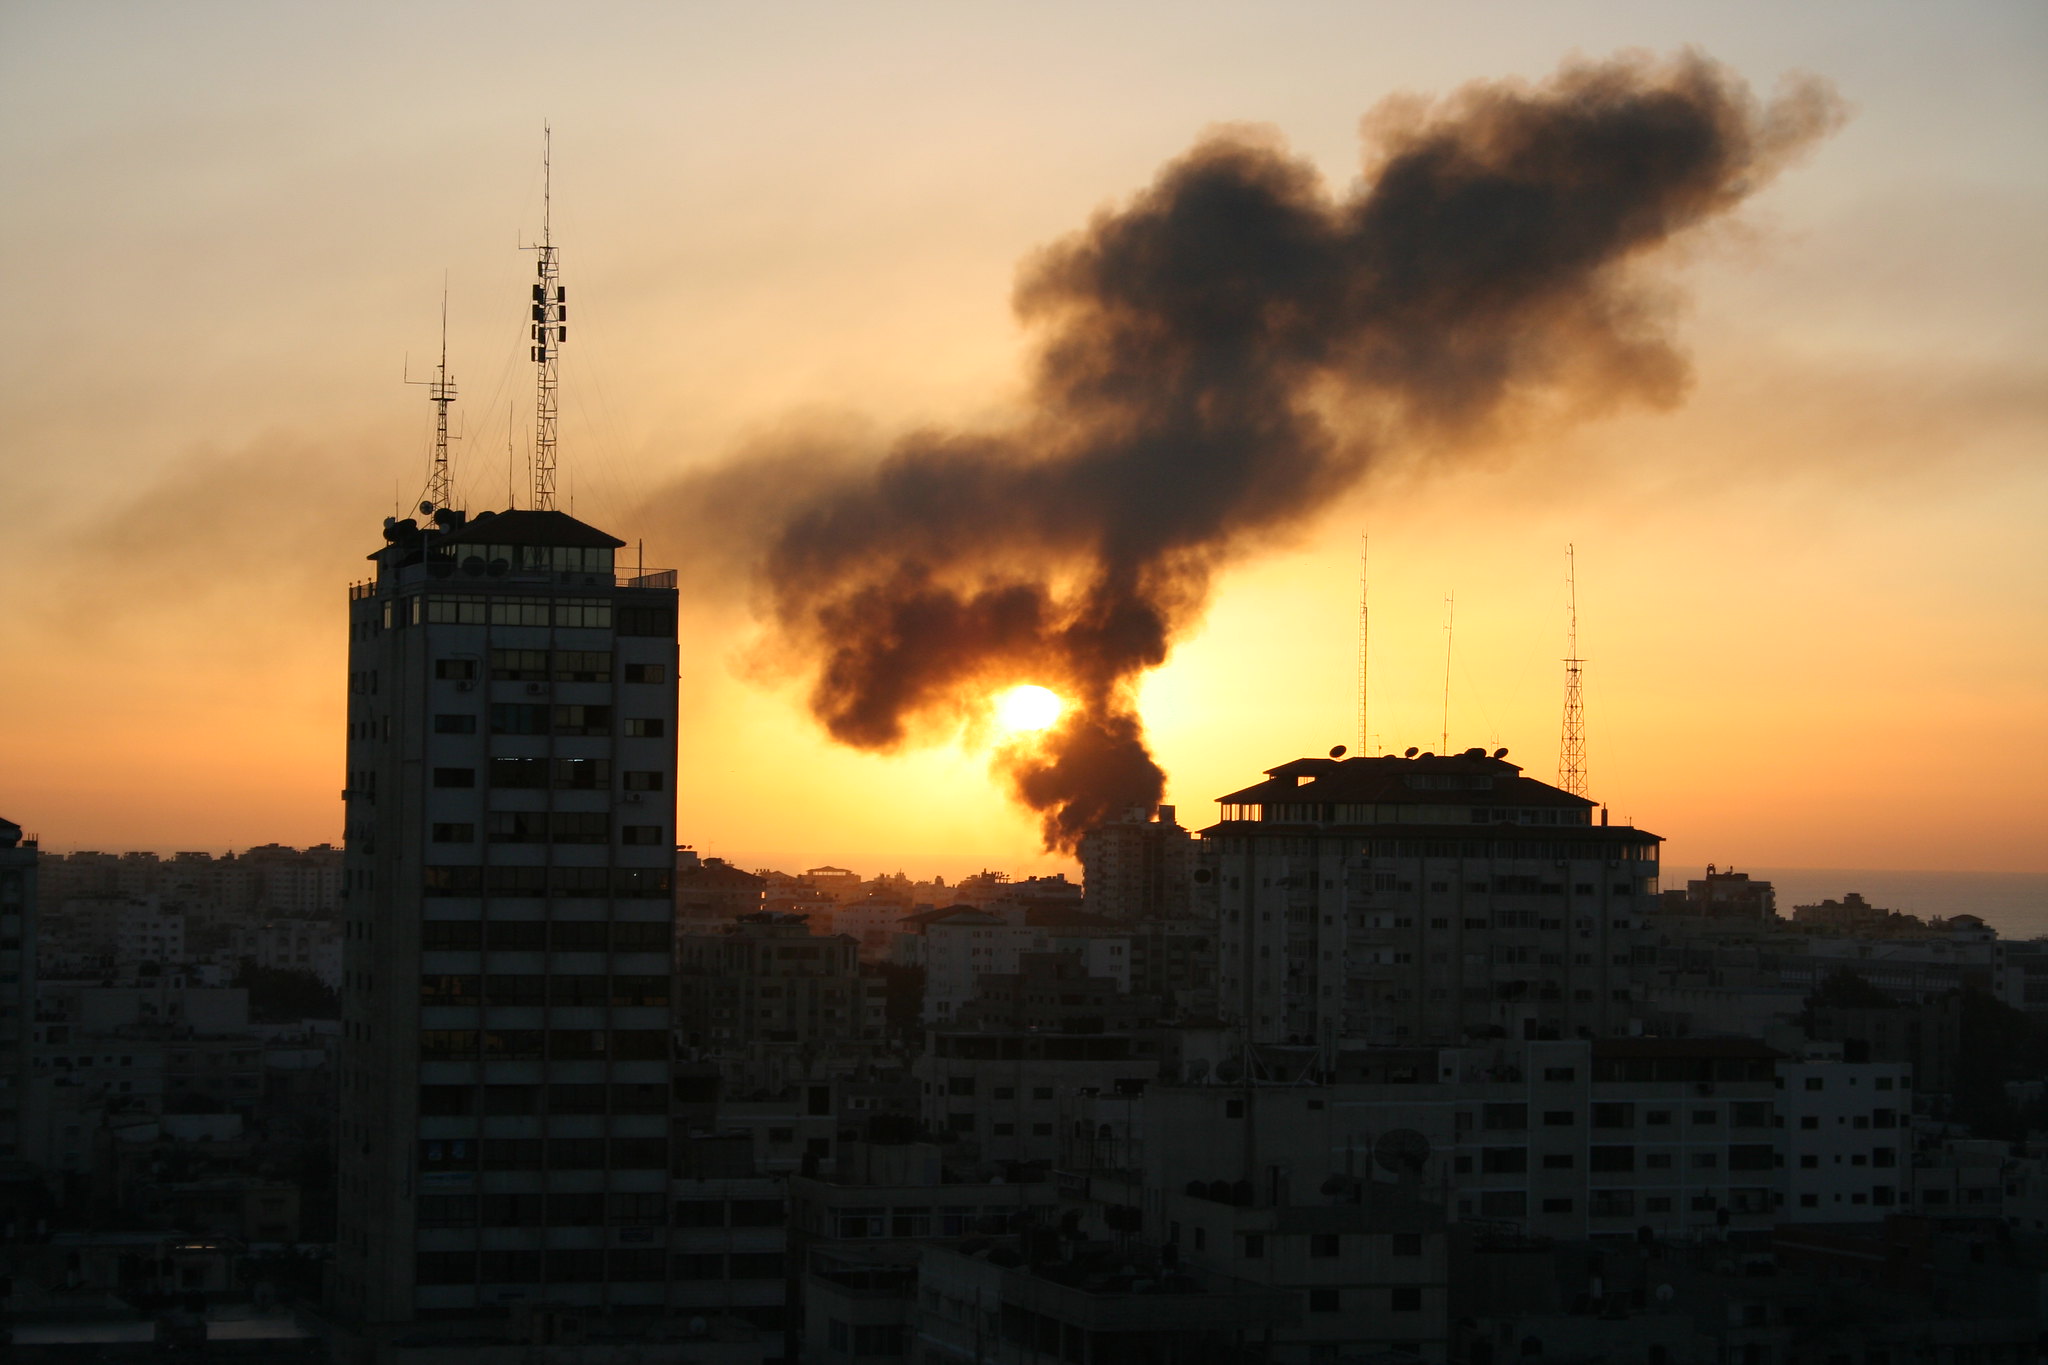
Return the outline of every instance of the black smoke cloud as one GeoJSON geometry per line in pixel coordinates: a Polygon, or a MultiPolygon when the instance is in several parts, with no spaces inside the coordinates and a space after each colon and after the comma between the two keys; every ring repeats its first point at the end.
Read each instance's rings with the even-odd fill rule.
{"type": "Polygon", "coordinates": [[[1663,245],[1734,207],[1839,121],[1839,103],[1811,79],[1764,103],[1722,66],[1687,55],[1573,64],[1542,85],[1475,84],[1440,102],[1396,101],[1366,119],[1369,158],[1356,189],[1334,196],[1309,164],[1257,139],[1219,134],[1196,145],[1131,202],[1041,252],[1020,270],[1015,310],[1041,341],[1025,416],[1007,431],[915,434],[869,464],[768,455],[705,476],[684,496],[758,549],[752,568],[773,645],[812,673],[810,707],[835,740],[872,751],[897,747],[925,722],[973,715],[994,689],[1026,680],[1056,688],[1071,704],[1060,725],[1041,739],[1000,749],[997,761],[1020,799],[1041,815],[1046,846],[1068,850],[1094,821],[1161,798],[1164,777],[1146,745],[1133,687],[1200,615],[1219,567],[1301,526],[1390,452],[1448,458],[1542,412],[1580,412],[1623,401],[1676,402],[1688,380],[1645,262],[1663,245]]]}

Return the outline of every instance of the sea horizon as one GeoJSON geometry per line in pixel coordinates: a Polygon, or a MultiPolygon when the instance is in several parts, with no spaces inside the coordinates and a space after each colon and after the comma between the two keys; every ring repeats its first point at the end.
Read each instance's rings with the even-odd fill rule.
{"type": "MultiPolygon", "coordinates": [[[[1849,892],[1858,892],[1874,906],[1922,917],[1975,914],[2008,940],[2048,936],[2048,873],[1972,872],[1850,868],[1732,866],[1720,870],[1743,872],[1774,885],[1780,914],[1789,918],[1796,906],[1843,898],[1849,892]]],[[[1665,889],[1682,889],[1686,881],[1704,876],[1702,868],[1678,873],[1668,872],[1661,883],[1665,889]]]]}

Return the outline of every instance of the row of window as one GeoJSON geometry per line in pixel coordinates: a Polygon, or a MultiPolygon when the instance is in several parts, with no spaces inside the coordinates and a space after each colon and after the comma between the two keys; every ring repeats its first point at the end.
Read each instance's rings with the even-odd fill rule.
{"type": "MultiPolygon", "coordinates": [[[[665,1249],[615,1249],[605,1250],[497,1251],[437,1251],[416,1253],[416,1281],[423,1285],[464,1285],[478,1282],[516,1284],[581,1284],[659,1281],[670,1278],[671,1260],[665,1249]]],[[[704,1253],[673,1257],[673,1279],[781,1279],[785,1273],[784,1254],[778,1253],[704,1253]]]]}
{"type": "Polygon", "coordinates": [[[443,1117],[631,1114],[667,1113],[670,1087],[665,1083],[517,1085],[422,1085],[419,1089],[420,1115],[443,1117]]]}
{"type": "Polygon", "coordinates": [[[420,1057],[427,1060],[536,1060],[544,1058],[557,1061],[618,1060],[667,1060],[669,1035],[664,1030],[540,1029],[499,1029],[427,1029],[420,1032],[420,1057]]]}
{"type": "MultiPolygon", "coordinates": [[[[488,707],[489,733],[496,735],[610,736],[613,724],[613,707],[605,705],[494,702],[488,707]]],[[[476,734],[478,729],[478,717],[472,713],[435,713],[432,728],[436,734],[476,734]]],[[[659,738],[665,736],[665,720],[658,718],[627,718],[622,732],[628,738],[659,738]]]]}
{"type": "MultiPolygon", "coordinates": [[[[1484,1103],[1479,1112],[1480,1127],[1487,1131],[1515,1131],[1529,1128],[1529,1105],[1520,1102],[1484,1103]]],[[[1636,1126],[1637,1111],[1633,1103],[1602,1103],[1591,1105],[1592,1127],[1608,1129],[1630,1129],[1636,1126]]],[[[1728,1106],[1729,1125],[1736,1127],[1770,1127],[1772,1122],[1772,1105],[1767,1101],[1737,1101],[1728,1106]]],[[[1678,1113],[1671,1109],[1647,1109],[1639,1115],[1645,1127],[1673,1126],[1678,1113]]],[[[1541,1125],[1554,1127],[1575,1125],[1577,1110],[1546,1110],[1541,1113],[1541,1125]]],[[[1697,1108],[1689,1114],[1693,1126],[1718,1126],[1722,1117],[1720,1108],[1697,1108]]],[[[1454,1119],[1459,1132],[1471,1128],[1471,1113],[1460,1112],[1454,1119]]],[[[1553,1068],[1568,1078],[1572,1068],[1553,1068]]]]}
{"type": "MultiPolygon", "coordinates": [[[[489,843],[512,843],[607,844],[608,815],[601,812],[491,812],[486,821],[489,843]]],[[[477,839],[477,825],[473,822],[434,822],[430,828],[430,841],[437,844],[474,844],[477,839]]],[[[627,846],[650,846],[663,844],[663,825],[625,824],[619,828],[619,844],[627,846]]]]}
{"type": "Polygon", "coordinates": [[[436,974],[422,977],[420,1000],[425,1005],[476,1006],[649,1006],[670,1003],[670,979],[667,975],[533,974],[454,975],[436,974]]]}
{"type": "Polygon", "coordinates": [[[423,609],[419,598],[410,598],[400,613],[414,625],[423,617],[429,624],[476,624],[609,629],[613,623],[613,604],[609,599],[498,595],[489,596],[436,594],[425,598],[423,609]]]}
{"type": "Polygon", "coordinates": [[[473,897],[484,895],[503,897],[570,897],[665,898],[670,895],[671,868],[635,868],[442,865],[424,868],[423,891],[427,897],[473,897]]]}
{"type": "Polygon", "coordinates": [[[426,920],[421,927],[421,945],[424,950],[527,952],[668,952],[673,940],[673,926],[666,920],[632,921],[576,920],[464,920],[426,920]]]}
{"type": "Polygon", "coordinates": [[[418,1201],[419,1224],[426,1227],[664,1226],[668,1218],[667,1199],[663,1193],[549,1193],[424,1194],[418,1201]]]}
{"type": "MultiPolygon", "coordinates": [[[[492,758],[485,770],[487,785],[495,789],[599,789],[609,786],[610,762],[604,759],[492,758]]],[[[432,776],[432,786],[445,789],[475,789],[479,770],[474,767],[435,767],[432,776]]],[[[661,770],[624,770],[621,774],[621,788],[628,792],[658,792],[665,789],[665,773],[661,770]]]]}
{"type": "Polygon", "coordinates": [[[426,1139],[419,1142],[419,1167],[427,1172],[577,1170],[667,1170],[669,1163],[668,1140],[664,1137],[615,1137],[601,1138],[505,1139],[426,1139]]]}

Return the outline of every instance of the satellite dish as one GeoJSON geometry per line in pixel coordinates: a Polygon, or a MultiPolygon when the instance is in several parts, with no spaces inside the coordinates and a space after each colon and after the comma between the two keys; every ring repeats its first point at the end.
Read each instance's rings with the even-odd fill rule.
{"type": "Polygon", "coordinates": [[[509,571],[509,562],[503,558],[494,558],[489,563],[487,571],[493,577],[502,576],[509,571]]]}
{"type": "Polygon", "coordinates": [[[424,515],[432,515],[435,511],[435,505],[430,501],[422,501],[419,505],[419,512],[424,515]]]}
{"type": "Polygon", "coordinates": [[[1405,750],[1404,757],[1413,759],[1417,756],[1419,751],[1417,747],[1411,746],[1405,750]]]}
{"type": "Polygon", "coordinates": [[[1329,757],[1333,759],[1341,758],[1345,754],[1347,750],[1345,745],[1339,744],[1330,749],[1329,753],[1329,757]]]}
{"type": "Polygon", "coordinates": [[[1402,1178],[1418,1177],[1422,1172],[1431,1153],[1431,1146],[1425,1134],[1412,1129],[1392,1129],[1380,1136],[1373,1145],[1374,1161],[1383,1169],[1402,1178]]]}
{"type": "Polygon", "coordinates": [[[437,525],[444,527],[460,524],[460,515],[451,507],[444,506],[433,512],[433,519],[437,525]]]}
{"type": "Polygon", "coordinates": [[[1493,751],[1492,757],[1497,760],[1504,759],[1509,751],[1506,747],[1500,747],[1493,751]]]}
{"type": "Polygon", "coordinates": [[[473,577],[482,575],[485,571],[486,566],[485,562],[480,556],[471,555],[464,558],[461,563],[462,573],[473,577]]]}

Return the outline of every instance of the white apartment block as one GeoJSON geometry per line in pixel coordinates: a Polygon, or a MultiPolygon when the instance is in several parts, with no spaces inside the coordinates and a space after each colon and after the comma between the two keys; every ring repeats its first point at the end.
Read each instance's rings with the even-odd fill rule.
{"type": "Polygon", "coordinates": [[[1911,1131],[1912,1091],[1911,1067],[1902,1063],[1848,1063],[1837,1060],[1786,1060],[1776,1064],[1784,1198],[1780,1221],[1837,1223],[1879,1221],[1910,1202],[1912,1169],[1911,1131]]]}

